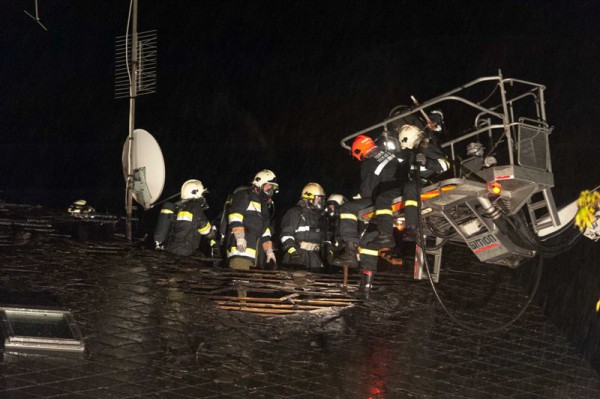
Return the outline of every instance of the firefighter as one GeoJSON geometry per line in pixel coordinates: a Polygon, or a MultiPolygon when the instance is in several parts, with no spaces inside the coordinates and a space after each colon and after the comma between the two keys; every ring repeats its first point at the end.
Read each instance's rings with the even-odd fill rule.
{"type": "MultiPolygon", "coordinates": [[[[358,267],[357,252],[360,257],[363,272],[361,284],[361,291],[367,291],[371,288],[372,276],[371,271],[376,268],[379,254],[378,249],[384,246],[391,246],[393,242],[385,243],[380,242],[385,236],[380,237],[379,229],[380,214],[376,214],[366,231],[359,236],[358,223],[358,215],[361,210],[371,206],[373,202],[378,203],[378,198],[381,194],[398,187],[398,180],[399,168],[403,160],[388,150],[383,145],[377,146],[371,137],[363,135],[358,135],[353,142],[351,150],[352,156],[360,162],[361,184],[359,198],[345,203],[340,209],[340,233],[344,247],[343,252],[332,261],[332,265],[341,266],[358,267]]],[[[389,214],[391,219],[391,206],[381,214],[389,214]]]]}
{"type": "Polygon", "coordinates": [[[249,270],[251,266],[259,266],[259,255],[263,250],[266,257],[266,262],[275,264],[276,260],[272,245],[270,224],[273,216],[273,196],[279,189],[275,174],[271,170],[263,169],[256,174],[250,186],[236,189],[232,197],[227,216],[227,227],[226,250],[229,268],[240,270],[249,270]]]}
{"type": "Polygon", "coordinates": [[[403,197],[405,213],[405,226],[403,234],[403,241],[415,241],[418,221],[417,198],[418,200],[415,168],[415,164],[419,165],[419,175],[423,178],[428,178],[435,174],[446,172],[449,168],[449,164],[441,149],[437,146],[434,134],[445,134],[445,129],[443,113],[439,110],[432,110],[426,123],[415,117],[407,117],[391,122],[392,131],[396,133],[396,138],[389,136],[388,132],[384,132],[383,136],[392,141],[398,148],[397,157],[405,161],[401,170],[398,187],[380,194],[375,202],[375,212],[378,217],[378,223],[380,250],[393,240],[393,220],[391,207],[394,199],[401,196],[403,197]]]}
{"type": "MultiPolygon", "coordinates": [[[[401,188],[401,192],[404,202],[405,224],[403,235],[403,240],[408,241],[415,241],[417,235],[418,211],[418,197],[415,170],[418,166],[420,178],[429,178],[435,174],[439,174],[447,171],[450,165],[441,148],[437,145],[431,132],[428,128],[420,129],[417,126],[405,124],[398,131],[398,135],[401,148],[412,166],[409,178],[405,180],[401,188]]],[[[441,111],[432,111],[432,117],[437,116],[441,119],[441,111]]],[[[390,218],[389,225],[390,232],[392,228],[392,222],[390,218]]],[[[441,126],[439,121],[436,126],[441,126]]]]}
{"type": "Polygon", "coordinates": [[[221,223],[224,219],[223,214],[225,213],[221,210],[213,220],[211,229],[214,233],[214,238],[211,239],[209,243],[211,257],[216,258],[223,258],[223,247],[225,236],[225,230],[221,229],[221,223]]]}
{"type": "Polygon", "coordinates": [[[67,211],[71,215],[75,217],[87,217],[95,213],[95,209],[87,204],[86,200],[81,199],[73,202],[69,207],[67,211]]]}
{"type": "Polygon", "coordinates": [[[202,236],[210,236],[212,231],[210,223],[204,213],[208,207],[205,199],[203,195],[207,191],[199,180],[193,179],[185,182],[181,188],[180,201],[174,204],[170,202],[166,202],[161,210],[155,231],[154,238],[157,249],[165,249],[170,252],[178,255],[187,256],[191,255],[198,249],[200,242],[202,236]]]}
{"type": "Polygon", "coordinates": [[[340,215],[340,208],[348,201],[345,196],[338,194],[333,194],[328,197],[321,215],[325,218],[326,240],[336,244],[339,243],[340,237],[339,229],[340,215]]]}
{"type": "Polygon", "coordinates": [[[324,231],[321,214],[325,200],[325,192],[321,185],[317,183],[308,183],[302,190],[301,197],[296,206],[288,210],[283,217],[281,224],[281,238],[282,248],[284,252],[282,263],[297,266],[301,265],[305,270],[316,272],[320,271],[323,267],[320,250],[321,250],[324,238],[324,231]]]}
{"type": "Polygon", "coordinates": [[[339,254],[342,248],[340,233],[340,209],[347,201],[346,197],[340,194],[333,194],[328,197],[322,213],[325,233],[324,246],[322,253],[322,258],[327,265],[331,265],[334,257],[339,254]]]}

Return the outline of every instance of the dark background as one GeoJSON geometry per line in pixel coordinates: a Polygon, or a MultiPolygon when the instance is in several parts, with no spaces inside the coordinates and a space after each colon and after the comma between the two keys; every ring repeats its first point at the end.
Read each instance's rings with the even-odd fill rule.
{"type": "MultiPolygon", "coordinates": [[[[545,84],[548,120],[555,127],[551,140],[556,187],[553,192],[560,206],[576,198],[580,190],[599,185],[598,95],[600,62],[599,1],[328,1],[263,2],[259,1],[139,1],[139,31],[158,30],[158,92],[137,99],[136,127],[150,131],[161,145],[167,168],[164,196],[176,193],[184,180],[197,177],[208,187],[211,212],[217,213],[227,193],[237,186],[248,183],[260,168],[274,169],[282,185],[277,201],[280,212],[294,204],[304,183],[318,180],[329,193],[354,194],[357,186],[357,166],[339,144],[340,138],[383,120],[394,105],[405,104],[413,94],[423,101],[481,76],[495,75],[500,68],[505,76],[545,84]]],[[[3,0],[0,7],[0,199],[65,208],[75,199],[85,198],[100,211],[123,214],[124,183],[121,168],[121,150],[128,132],[128,100],[114,100],[115,37],[125,35],[129,0],[40,0],[40,17],[50,31],[44,31],[22,11],[34,12],[34,0],[3,0]]],[[[550,316],[565,330],[598,368],[599,322],[593,306],[600,295],[599,246],[585,239],[573,252],[547,262],[542,302],[550,316]]]]}

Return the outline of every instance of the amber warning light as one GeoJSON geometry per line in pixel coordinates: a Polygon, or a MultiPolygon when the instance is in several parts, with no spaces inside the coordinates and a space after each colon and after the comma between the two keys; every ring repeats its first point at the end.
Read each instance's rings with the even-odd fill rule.
{"type": "Polygon", "coordinates": [[[502,189],[500,183],[497,182],[487,183],[487,189],[490,193],[494,195],[498,195],[501,193],[502,189]]]}

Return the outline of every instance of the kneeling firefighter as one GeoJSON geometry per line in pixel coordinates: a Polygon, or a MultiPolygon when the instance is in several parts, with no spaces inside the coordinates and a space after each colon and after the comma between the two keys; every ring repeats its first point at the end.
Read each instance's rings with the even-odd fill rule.
{"type": "Polygon", "coordinates": [[[240,270],[249,270],[251,266],[258,266],[259,254],[263,249],[267,264],[276,262],[271,239],[271,220],[273,216],[273,196],[278,190],[279,186],[275,175],[272,171],[265,169],[256,174],[250,187],[242,187],[235,190],[228,210],[227,221],[227,234],[226,243],[228,263],[230,268],[240,270]]]}
{"type": "Polygon", "coordinates": [[[281,241],[284,254],[282,263],[284,264],[301,266],[307,270],[315,272],[321,271],[323,267],[320,250],[324,240],[324,236],[325,232],[322,223],[321,211],[325,200],[325,192],[321,185],[317,183],[309,183],[303,188],[300,200],[296,206],[288,210],[284,216],[281,223],[281,241]]]}
{"type": "Polygon", "coordinates": [[[175,203],[167,202],[164,204],[158,219],[154,235],[157,249],[165,249],[170,252],[178,255],[187,256],[191,255],[198,249],[200,242],[201,236],[209,236],[212,230],[211,225],[204,213],[208,207],[205,199],[203,195],[207,191],[199,180],[193,179],[185,182],[181,188],[181,201],[175,203]]]}

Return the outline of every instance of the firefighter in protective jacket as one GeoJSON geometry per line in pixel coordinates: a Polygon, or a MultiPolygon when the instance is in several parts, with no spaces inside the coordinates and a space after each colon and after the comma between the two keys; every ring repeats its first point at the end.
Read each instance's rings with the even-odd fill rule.
{"type": "Polygon", "coordinates": [[[332,262],[336,255],[338,255],[343,248],[342,246],[340,232],[340,207],[348,201],[342,194],[331,194],[327,200],[322,214],[324,219],[324,228],[325,232],[324,237],[324,247],[321,251],[324,263],[328,266],[332,266],[332,262]]]}
{"type": "MultiPolygon", "coordinates": [[[[404,202],[405,224],[403,239],[408,241],[415,240],[418,220],[418,193],[416,181],[409,174],[407,169],[401,167],[400,171],[407,174],[400,177],[400,183],[397,187],[384,191],[375,200],[375,220],[377,224],[378,233],[371,233],[368,228],[361,241],[366,241],[365,248],[359,248],[362,273],[360,292],[363,297],[368,298],[375,272],[377,271],[378,251],[382,249],[387,241],[393,241],[393,224],[392,205],[393,199],[402,196],[404,202]],[[378,234],[377,239],[373,240],[368,239],[371,234],[378,234]]],[[[432,133],[413,125],[406,124],[400,128],[398,134],[401,150],[396,157],[403,165],[410,166],[414,169],[419,168],[420,176],[429,177],[437,173],[442,173],[449,169],[449,164],[441,149],[434,143],[432,133]]]]}
{"type": "MultiPolygon", "coordinates": [[[[450,165],[446,157],[441,149],[435,142],[431,133],[427,128],[421,129],[414,125],[405,124],[401,127],[398,132],[401,149],[408,159],[408,163],[412,165],[413,172],[418,166],[420,177],[427,178],[447,171],[450,165]]],[[[405,223],[405,227],[403,235],[404,240],[414,241],[417,229],[418,217],[417,202],[418,198],[417,185],[414,179],[414,172],[410,178],[405,180],[398,194],[402,195],[404,203],[405,223]]],[[[438,111],[433,111],[432,116],[437,115],[439,119],[438,125],[442,123],[442,114],[438,111]]],[[[389,225],[389,229],[392,230],[392,223],[390,218],[389,225]]]]}
{"type": "Polygon", "coordinates": [[[208,236],[211,232],[211,225],[204,213],[208,207],[203,195],[207,191],[199,180],[192,179],[187,181],[182,185],[181,192],[181,201],[175,204],[166,202],[161,210],[155,231],[154,237],[157,249],[165,249],[170,252],[178,255],[187,256],[191,255],[198,249],[200,242],[201,236],[208,236]]]}
{"type": "Polygon", "coordinates": [[[243,270],[249,270],[251,266],[258,266],[260,250],[264,251],[267,263],[276,262],[271,239],[271,231],[270,226],[273,213],[273,195],[277,192],[279,187],[275,175],[272,171],[265,169],[256,174],[251,186],[238,189],[234,192],[231,204],[228,211],[227,219],[228,223],[227,230],[226,249],[229,268],[243,270]]]}
{"type": "Polygon", "coordinates": [[[309,183],[303,188],[300,200],[296,206],[288,210],[284,216],[281,223],[281,241],[284,254],[282,263],[284,264],[301,266],[306,269],[313,272],[320,271],[323,267],[320,250],[323,243],[325,230],[322,221],[321,212],[325,199],[325,193],[321,185],[317,183],[309,183]]]}
{"type": "MultiPolygon", "coordinates": [[[[344,248],[343,252],[332,261],[333,265],[354,267],[358,266],[357,253],[359,253],[362,261],[367,258],[372,258],[373,262],[377,262],[379,245],[377,241],[379,237],[379,213],[374,217],[369,230],[361,236],[358,227],[358,215],[360,211],[378,202],[379,197],[390,190],[397,188],[399,183],[398,179],[399,167],[403,160],[397,157],[383,146],[377,146],[369,136],[360,135],[355,138],[352,147],[352,156],[361,162],[360,170],[361,178],[360,197],[346,203],[340,209],[340,233],[344,248]]],[[[390,212],[384,211],[391,214],[391,207],[390,212]]]]}

